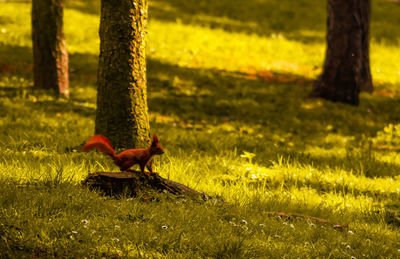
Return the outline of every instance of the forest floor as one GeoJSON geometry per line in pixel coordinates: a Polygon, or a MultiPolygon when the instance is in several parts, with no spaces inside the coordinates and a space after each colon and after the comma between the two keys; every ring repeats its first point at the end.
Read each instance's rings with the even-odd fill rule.
{"type": "Polygon", "coordinates": [[[398,3],[382,0],[373,1],[371,32],[371,66],[375,89],[374,95],[362,93],[359,107],[308,98],[313,82],[321,71],[325,48],[326,0],[279,0],[217,1],[149,0],[148,50],[148,88],[151,131],[158,135],[166,154],[155,159],[155,168],[162,176],[224,200],[229,206],[209,201],[203,204],[188,200],[160,195],[156,202],[144,201],[143,197],[108,198],[80,187],[80,182],[92,171],[118,171],[109,159],[96,152],[82,153],[80,148],[85,140],[93,134],[96,103],[96,84],[99,43],[99,3],[93,0],[81,1],[67,1],[65,12],[65,30],[70,60],[71,99],[59,99],[48,93],[32,89],[32,60],[29,2],[0,2],[0,257],[76,257],[98,257],[237,258],[297,257],[344,258],[400,258],[400,47],[400,20],[398,3]],[[336,228],[312,218],[272,216],[269,212],[293,212],[349,226],[336,228]]]}

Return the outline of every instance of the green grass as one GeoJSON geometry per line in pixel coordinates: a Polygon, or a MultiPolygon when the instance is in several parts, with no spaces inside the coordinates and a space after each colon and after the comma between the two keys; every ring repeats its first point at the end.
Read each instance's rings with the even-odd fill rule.
{"type": "Polygon", "coordinates": [[[376,94],[362,94],[360,106],[356,107],[307,98],[312,82],[321,71],[325,45],[325,1],[227,1],[184,1],[180,0],[150,1],[148,56],[149,106],[152,132],[157,133],[166,153],[156,160],[155,168],[161,175],[211,195],[222,197],[229,205],[223,206],[210,201],[204,204],[172,197],[160,197],[158,202],[147,202],[139,198],[109,199],[79,187],[81,181],[89,172],[117,170],[110,160],[95,152],[82,153],[79,148],[86,138],[93,134],[94,126],[98,45],[99,3],[92,1],[69,1],[65,10],[65,31],[70,58],[71,100],[57,99],[49,93],[32,89],[32,59],[29,18],[30,3],[1,2],[0,8],[0,257],[156,257],[179,258],[229,257],[236,258],[272,257],[343,258],[377,257],[396,258],[400,256],[400,158],[398,154],[400,141],[400,122],[399,91],[400,81],[399,20],[396,3],[382,0],[373,1],[371,32],[371,66],[376,94]],[[351,231],[341,231],[306,219],[280,219],[268,216],[268,211],[283,211],[324,218],[332,222],[349,225],[351,231]]]}

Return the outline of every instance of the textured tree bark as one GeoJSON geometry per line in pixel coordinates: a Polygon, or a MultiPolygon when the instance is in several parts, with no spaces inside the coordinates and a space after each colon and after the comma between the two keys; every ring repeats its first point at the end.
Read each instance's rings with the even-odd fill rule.
{"type": "Polygon", "coordinates": [[[327,48],[324,66],[324,70],[321,76],[315,81],[313,90],[311,94],[312,97],[320,97],[328,100],[358,105],[359,101],[359,93],[361,90],[372,91],[373,89],[370,71],[369,58],[369,28],[370,6],[370,0],[328,0],[328,17],[327,48]]]}
{"type": "Polygon", "coordinates": [[[53,89],[62,96],[69,97],[68,55],[63,31],[63,0],[32,0],[32,37],[33,47],[34,79],[34,87],[44,89],[53,89]]]}
{"type": "Polygon", "coordinates": [[[147,103],[146,66],[146,46],[147,0],[101,0],[100,41],[100,50],[98,74],[98,84],[97,107],[95,133],[106,136],[115,148],[135,148],[148,146],[150,134],[147,103]]]}

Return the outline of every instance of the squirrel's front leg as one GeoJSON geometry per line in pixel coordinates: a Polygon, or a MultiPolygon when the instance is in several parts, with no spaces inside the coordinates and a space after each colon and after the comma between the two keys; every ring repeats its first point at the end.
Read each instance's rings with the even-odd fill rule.
{"type": "Polygon", "coordinates": [[[144,174],[150,177],[150,173],[149,175],[144,169],[145,165],[141,164],[139,164],[140,166],[140,171],[144,174]]]}
{"type": "Polygon", "coordinates": [[[140,164],[140,168],[142,173],[149,177],[150,177],[150,174],[145,171],[145,166],[146,165],[140,164]]]}
{"type": "Polygon", "coordinates": [[[151,175],[152,174],[157,174],[159,173],[153,172],[152,165],[152,161],[150,161],[146,166],[148,169],[151,175]]]}

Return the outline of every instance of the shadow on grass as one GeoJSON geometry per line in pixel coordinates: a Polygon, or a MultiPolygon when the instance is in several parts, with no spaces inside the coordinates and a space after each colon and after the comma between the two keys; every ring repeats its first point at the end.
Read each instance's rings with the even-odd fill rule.
{"type": "MultiPolygon", "coordinates": [[[[11,81],[10,84],[24,88],[28,84],[32,84],[33,64],[33,58],[32,49],[29,47],[24,47],[13,45],[2,44],[0,48],[0,76],[7,76],[10,80],[14,80],[11,78],[18,78],[19,83],[11,81]]],[[[83,81],[86,84],[95,85],[97,81],[97,76],[98,56],[78,53],[69,54],[69,71],[70,81],[72,85],[83,81]]]]}
{"type": "MultiPolygon", "coordinates": [[[[167,115],[177,115],[184,120],[194,120],[209,116],[225,120],[256,124],[261,123],[269,126],[271,122],[280,124],[280,130],[289,131],[294,130],[288,125],[296,121],[304,126],[314,120],[319,121],[325,126],[332,125],[332,131],[342,135],[352,135],[358,130],[372,133],[381,127],[379,123],[384,123],[384,119],[373,121],[374,110],[379,113],[382,109],[389,111],[396,101],[390,98],[380,97],[368,99],[363,105],[374,107],[372,113],[363,109],[366,107],[352,107],[338,103],[324,102],[319,100],[306,98],[311,89],[312,79],[304,78],[289,74],[276,74],[272,73],[265,78],[262,71],[259,75],[208,69],[204,69],[181,67],[174,65],[162,63],[156,60],[148,60],[148,80],[150,91],[150,105],[152,110],[167,115]],[[352,126],[347,122],[353,118],[352,126]],[[385,109],[385,103],[390,105],[385,109]],[[354,120],[353,116],[360,117],[354,120]],[[331,109],[336,108],[336,112],[331,109]]],[[[317,132],[320,128],[314,128],[317,132]]]]}
{"type": "Polygon", "coordinates": [[[323,1],[298,1],[294,2],[289,0],[278,1],[268,0],[261,1],[255,0],[244,1],[236,0],[237,1],[225,0],[215,1],[209,0],[195,1],[169,0],[167,1],[152,1],[150,5],[150,10],[149,14],[151,18],[172,21],[178,21],[188,24],[197,24],[213,28],[221,28],[227,31],[236,32],[255,33],[261,35],[269,35],[275,33],[283,33],[286,37],[307,42],[314,41],[324,41],[324,33],[316,35],[301,35],[301,32],[309,32],[311,31],[324,32],[325,28],[326,10],[326,3],[323,1]]]}
{"type": "Polygon", "coordinates": [[[82,12],[88,13],[96,15],[96,14],[99,15],[101,6],[100,4],[100,0],[70,0],[66,2],[66,7],[69,8],[73,8],[82,12]]]}
{"type": "MultiPolygon", "coordinates": [[[[278,74],[267,71],[248,73],[224,71],[212,69],[190,68],[163,63],[158,60],[148,59],[149,109],[151,113],[173,118],[174,123],[185,126],[187,130],[195,129],[202,132],[213,130],[223,138],[232,138],[229,148],[233,148],[237,143],[239,153],[245,150],[257,153],[266,161],[273,159],[278,155],[304,154],[310,146],[327,150],[334,148],[336,144],[326,140],[328,134],[339,138],[354,137],[358,140],[366,136],[373,136],[386,125],[400,119],[400,113],[397,99],[374,95],[366,95],[362,97],[361,105],[356,107],[307,98],[312,81],[308,78],[303,78],[288,74],[278,74]]],[[[56,98],[34,100],[26,97],[44,93],[30,88],[26,84],[9,82],[8,87],[0,87],[0,97],[12,99],[19,97],[25,99],[24,104],[27,108],[55,116],[59,113],[69,113],[89,118],[94,118],[95,112],[94,106],[87,106],[84,102],[93,102],[93,96],[88,98],[85,92],[94,88],[97,69],[97,56],[90,54],[73,54],[71,58],[71,66],[76,68],[71,77],[71,91],[78,84],[87,88],[80,94],[75,94],[69,101],[61,101],[56,98]],[[86,62],[81,64],[82,59],[86,62]]],[[[12,55],[18,64],[26,63],[15,71],[0,74],[10,76],[14,74],[22,76],[27,81],[31,80],[28,58],[31,54],[31,49],[9,46],[5,46],[7,51],[0,51],[0,57],[6,57],[18,51],[18,56],[12,55]]],[[[336,158],[322,158],[318,157],[307,159],[300,157],[302,163],[322,168],[327,167],[338,167],[349,170],[355,165],[342,163],[336,158]]],[[[378,161],[371,161],[368,176],[375,177],[382,170],[389,171],[384,175],[391,175],[399,169],[378,161]]],[[[160,123],[161,127],[171,128],[171,124],[160,123]]],[[[205,146],[210,145],[209,140],[204,136],[205,146]]],[[[355,161],[359,158],[353,155],[351,161],[355,161]]]]}
{"type": "MultiPolygon", "coordinates": [[[[326,1],[312,0],[313,1],[305,0],[296,1],[286,0],[250,0],[246,1],[236,0],[218,0],[220,1],[206,0],[199,1],[191,0],[187,1],[181,0],[155,0],[150,2],[150,10],[149,14],[151,18],[170,21],[178,21],[188,24],[198,24],[213,28],[221,28],[227,31],[237,32],[254,33],[267,36],[281,33],[287,38],[306,43],[317,42],[325,42],[326,20],[327,12],[326,1]]],[[[392,44],[398,44],[400,37],[400,31],[396,29],[399,22],[397,13],[398,9],[398,4],[390,1],[380,0],[382,1],[373,1],[372,12],[372,23],[371,38],[380,41],[392,44]]]]}
{"type": "Polygon", "coordinates": [[[149,96],[149,107],[152,112],[180,120],[176,122],[184,127],[189,124],[188,130],[205,130],[222,125],[229,127],[224,138],[242,138],[242,146],[237,146],[239,153],[244,150],[251,150],[262,157],[265,164],[265,159],[276,159],[276,155],[293,158],[305,165],[321,169],[336,168],[362,174],[368,177],[378,177],[395,176],[400,169],[396,164],[380,161],[373,156],[368,156],[364,147],[357,143],[373,136],[386,125],[400,119],[399,111],[396,99],[373,95],[363,95],[361,106],[357,107],[307,98],[312,81],[306,78],[297,78],[292,75],[271,75],[267,78],[258,75],[209,69],[185,68],[160,62],[156,60],[149,60],[148,66],[149,96]],[[330,155],[316,156],[306,155],[309,149],[323,150],[329,153],[331,149],[337,148],[337,145],[351,145],[362,153],[346,151],[348,156],[344,159],[330,155]],[[344,139],[350,139],[347,143],[335,143],[344,139]],[[255,141],[257,136],[263,137],[255,141]]]}
{"type": "MultiPolygon", "coordinates": [[[[238,0],[203,0],[199,1],[191,0],[150,0],[149,5],[149,19],[165,20],[171,22],[181,22],[185,24],[195,24],[213,28],[220,28],[230,32],[255,33],[264,36],[268,36],[272,34],[282,34],[287,38],[305,43],[320,42],[325,42],[326,20],[327,12],[326,1],[314,0],[302,0],[298,1],[286,0],[250,0],[246,1],[238,0]]],[[[392,1],[381,0],[372,2],[371,33],[371,38],[379,42],[383,42],[387,44],[398,44],[400,39],[400,30],[397,30],[398,21],[398,4],[392,1]]],[[[67,7],[76,9],[80,11],[95,14],[100,14],[100,0],[71,0],[67,2],[67,7]]]]}
{"type": "MultiPolygon", "coordinates": [[[[221,0],[217,1],[207,0],[197,1],[191,0],[187,1],[179,0],[154,0],[149,2],[149,18],[174,22],[178,21],[187,24],[196,24],[212,28],[221,28],[230,32],[236,32],[255,33],[261,35],[267,35],[280,33],[284,33],[286,37],[304,42],[323,41],[325,40],[323,33],[309,33],[312,31],[324,32],[325,28],[326,10],[326,2],[316,0],[295,2],[288,0],[279,1],[269,0],[250,0],[246,1],[234,0],[221,0]]],[[[92,14],[100,14],[100,0],[90,0],[84,1],[72,0],[67,3],[67,7],[92,14]]]]}
{"type": "MultiPolygon", "coordinates": [[[[351,172],[355,175],[359,175],[371,178],[380,177],[394,177],[398,175],[400,171],[400,165],[384,161],[378,160],[376,156],[379,152],[372,152],[372,151],[367,148],[361,148],[358,152],[346,150],[346,156],[342,157],[334,156],[335,155],[323,156],[313,155],[308,153],[290,152],[284,154],[284,160],[289,161],[301,161],[305,165],[310,165],[314,168],[318,169],[322,171],[328,168],[336,170],[343,170],[347,172],[351,172]]],[[[385,153],[382,150],[380,153],[385,153]]]]}

